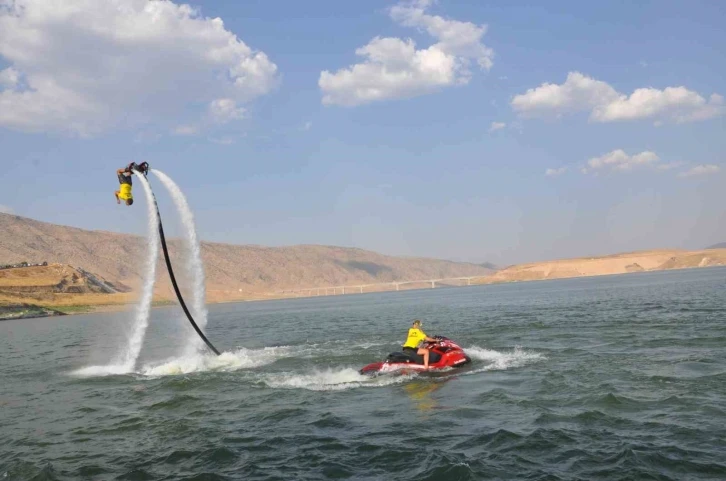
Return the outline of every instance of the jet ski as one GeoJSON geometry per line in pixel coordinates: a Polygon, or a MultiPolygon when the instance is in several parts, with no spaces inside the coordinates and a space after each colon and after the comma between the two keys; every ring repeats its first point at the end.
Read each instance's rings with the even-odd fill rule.
{"type": "MultiPolygon", "coordinates": [[[[471,362],[471,360],[460,346],[448,338],[441,336],[435,336],[436,342],[426,342],[422,347],[426,348],[430,350],[429,359],[429,370],[439,370],[445,368],[457,368],[465,365],[471,362]]],[[[404,370],[416,370],[425,371],[423,357],[410,350],[405,350],[402,352],[394,352],[388,355],[385,361],[370,364],[362,368],[359,372],[361,374],[374,374],[404,370]]]]}

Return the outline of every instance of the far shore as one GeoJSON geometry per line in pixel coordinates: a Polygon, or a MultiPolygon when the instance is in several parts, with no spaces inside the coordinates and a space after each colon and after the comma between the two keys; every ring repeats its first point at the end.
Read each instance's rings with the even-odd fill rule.
{"type": "MultiPolygon", "coordinates": [[[[137,303],[132,301],[114,303],[104,302],[100,298],[98,303],[74,303],[72,298],[73,294],[63,294],[67,297],[62,304],[44,303],[37,303],[37,300],[30,298],[10,301],[6,298],[0,299],[0,321],[66,315],[105,313],[120,312],[134,307],[137,303]],[[9,306],[15,307],[21,305],[35,308],[21,316],[3,315],[9,306]]],[[[588,278],[644,272],[661,272],[668,270],[701,269],[711,267],[725,267],[721,264],[719,265],[674,267],[670,269],[629,271],[630,272],[611,272],[570,276],[554,277],[511,279],[503,278],[496,275],[472,279],[471,285],[483,285],[504,284],[539,281],[588,278]]],[[[288,290],[289,294],[263,294],[208,300],[206,305],[301,298],[320,297],[325,297],[337,295],[362,295],[357,292],[351,292],[347,294],[305,295],[310,289],[300,291],[288,290]]],[[[176,299],[161,298],[153,300],[152,309],[169,307],[177,304],[176,299]]],[[[431,288],[415,288],[405,288],[400,291],[427,290],[431,288]]],[[[383,291],[365,292],[363,294],[386,292],[396,292],[395,288],[383,291]]],[[[440,287],[467,287],[459,285],[446,285],[440,287]]],[[[87,297],[80,294],[78,297],[87,297]]]]}

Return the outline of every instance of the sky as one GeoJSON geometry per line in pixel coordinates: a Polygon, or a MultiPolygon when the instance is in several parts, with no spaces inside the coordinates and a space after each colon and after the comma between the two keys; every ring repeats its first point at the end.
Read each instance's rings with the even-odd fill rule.
{"type": "MultiPolygon", "coordinates": [[[[115,170],[133,161],[147,161],[176,180],[193,208],[200,238],[211,241],[272,246],[317,244],[357,247],[387,254],[506,264],[657,248],[700,248],[726,240],[726,11],[720,1],[552,2],[437,0],[343,2],[339,1],[207,0],[187,4],[144,0],[0,0],[0,211],[80,228],[144,234],[146,221],[139,187],[133,207],[117,205],[112,192],[118,188],[115,170]]],[[[179,233],[170,198],[150,175],[170,234],[179,233]]]]}

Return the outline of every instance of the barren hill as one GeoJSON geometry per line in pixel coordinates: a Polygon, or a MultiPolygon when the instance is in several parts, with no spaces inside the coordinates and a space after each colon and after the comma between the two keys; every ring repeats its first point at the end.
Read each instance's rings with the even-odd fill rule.
{"type": "Polygon", "coordinates": [[[599,257],[567,259],[525,264],[511,266],[486,277],[477,279],[476,283],[493,283],[553,279],[630,273],[637,272],[726,265],[726,249],[718,249],[694,251],[675,250],[657,250],[627,253],[599,257]]]}
{"type": "MultiPolygon", "coordinates": [[[[479,276],[490,274],[492,270],[480,265],[425,258],[409,258],[388,256],[361,249],[313,245],[302,245],[286,247],[267,247],[203,242],[201,251],[205,269],[208,296],[211,301],[247,297],[253,294],[294,288],[336,286],[450,277],[479,276]]],[[[79,267],[105,279],[109,283],[137,288],[140,282],[145,240],[141,237],[102,231],[92,231],[52,224],[12,215],[0,214],[0,264],[11,264],[24,261],[58,263],[79,267]]],[[[180,268],[183,261],[180,240],[171,239],[169,243],[172,259],[180,268]]],[[[171,291],[161,263],[157,293],[168,298],[171,291]]]]}

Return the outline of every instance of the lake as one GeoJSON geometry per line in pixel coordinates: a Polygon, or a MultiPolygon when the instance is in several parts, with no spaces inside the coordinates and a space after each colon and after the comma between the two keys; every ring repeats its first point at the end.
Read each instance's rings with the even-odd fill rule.
{"type": "Polygon", "coordinates": [[[153,310],[141,357],[132,373],[113,374],[104,367],[123,351],[133,312],[126,312],[0,322],[0,480],[463,480],[496,479],[564,480],[577,479],[726,480],[726,267],[565,280],[211,305],[206,333],[223,356],[184,354],[194,334],[178,306],[153,310]],[[462,345],[474,362],[460,371],[364,377],[357,370],[399,348],[414,318],[420,318],[428,335],[446,335],[462,345]]]}

